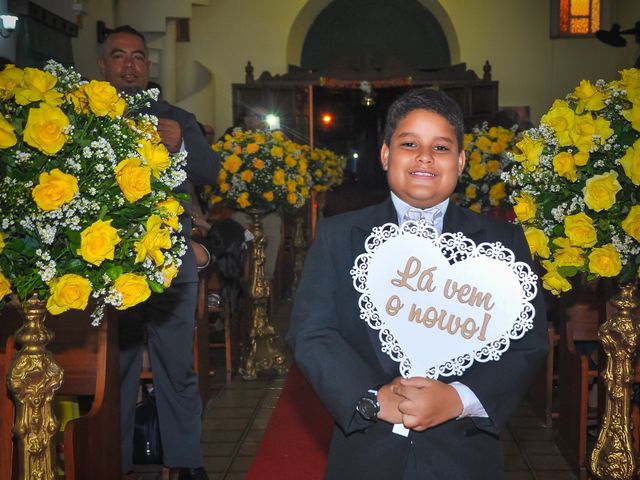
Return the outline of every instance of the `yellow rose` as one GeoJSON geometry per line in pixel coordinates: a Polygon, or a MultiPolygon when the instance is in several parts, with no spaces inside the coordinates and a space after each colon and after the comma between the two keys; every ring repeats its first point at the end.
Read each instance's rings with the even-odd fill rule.
{"type": "Polygon", "coordinates": [[[57,107],[63,102],[63,94],[54,89],[58,79],[50,73],[34,68],[26,67],[23,72],[22,85],[15,88],[15,102],[23,106],[33,102],[40,102],[44,101],[48,106],[57,107]]]}
{"type": "Polygon", "coordinates": [[[629,110],[623,110],[622,113],[623,117],[632,124],[632,128],[637,131],[640,131],[640,99],[636,99],[632,105],[632,108],[629,110]]]}
{"type": "Polygon", "coordinates": [[[15,130],[12,124],[5,119],[1,114],[0,116],[0,148],[4,149],[9,148],[13,146],[17,143],[17,138],[15,134],[15,130]]]}
{"type": "Polygon", "coordinates": [[[23,81],[24,74],[23,70],[12,65],[7,65],[4,70],[0,71],[0,100],[8,100],[14,97],[15,89],[21,85],[23,81]]]}
{"type": "Polygon", "coordinates": [[[470,210],[477,213],[481,213],[481,205],[479,202],[475,202],[470,206],[469,207],[470,210]]]}
{"type": "Polygon", "coordinates": [[[246,153],[249,154],[253,154],[259,151],[259,145],[256,143],[251,143],[246,146],[246,153]]]}
{"type": "Polygon", "coordinates": [[[179,227],[179,216],[184,212],[184,208],[180,202],[174,197],[170,197],[165,200],[158,203],[155,207],[161,210],[161,217],[163,218],[163,222],[175,231],[177,231],[179,227]]]}
{"type": "Polygon", "coordinates": [[[91,111],[98,117],[108,116],[112,118],[123,115],[126,105],[124,99],[120,98],[116,89],[111,83],[104,81],[91,80],[85,87],[85,91],[91,111]]]}
{"type": "Polygon", "coordinates": [[[486,136],[482,135],[477,139],[475,144],[477,148],[481,150],[483,152],[487,153],[491,151],[492,143],[490,139],[486,136]]]}
{"type": "Polygon", "coordinates": [[[122,303],[115,309],[122,310],[127,309],[147,300],[151,294],[151,291],[146,280],[143,276],[131,273],[125,273],[116,279],[113,286],[116,291],[122,295],[122,303]]]}
{"type": "Polygon", "coordinates": [[[589,152],[593,145],[593,137],[596,133],[596,126],[595,122],[590,114],[576,116],[573,128],[569,133],[570,138],[573,144],[577,147],[580,152],[589,152]]]}
{"type": "Polygon", "coordinates": [[[85,261],[99,267],[104,260],[113,260],[115,251],[115,247],[121,240],[116,229],[111,226],[112,220],[104,221],[98,220],[82,231],[80,247],[76,253],[80,254],[85,261]]]}
{"type": "Polygon", "coordinates": [[[273,178],[273,184],[279,186],[284,185],[285,181],[285,171],[279,168],[275,170],[273,178]]]}
{"type": "Polygon", "coordinates": [[[294,180],[288,179],[290,180],[286,180],[286,189],[288,193],[291,193],[296,191],[297,186],[297,182],[294,180]]]}
{"type": "Polygon", "coordinates": [[[42,172],[39,177],[39,183],[32,189],[32,197],[39,208],[45,211],[52,211],[71,201],[79,190],[77,178],[72,175],[66,174],[56,168],[49,172],[42,172]]]}
{"type": "Polygon", "coordinates": [[[624,69],[619,72],[621,76],[621,80],[617,82],[619,87],[624,89],[627,93],[627,98],[632,102],[640,93],[640,70],[635,68],[629,69],[624,69]]]}
{"type": "Polygon", "coordinates": [[[255,159],[253,162],[253,166],[258,170],[262,170],[265,166],[265,164],[264,160],[260,159],[255,159]]]}
{"type": "Polygon", "coordinates": [[[296,161],[295,157],[291,155],[287,155],[285,158],[285,164],[290,168],[291,168],[295,167],[297,162],[296,161]]]}
{"type": "Polygon", "coordinates": [[[573,155],[569,152],[560,152],[554,157],[552,162],[553,164],[554,170],[559,176],[567,179],[572,182],[575,182],[577,179],[577,174],[575,161],[573,155]]]}
{"type": "Polygon", "coordinates": [[[500,169],[500,162],[496,160],[488,160],[486,164],[486,168],[488,172],[494,173],[499,171],[500,169]]]}
{"type": "Polygon", "coordinates": [[[224,169],[228,171],[233,174],[234,174],[239,170],[242,165],[242,161],[239,156],[233,154],[226,157],[226,158],[223,164],[224,169]]]}
{"type": "Polygon", "coordinates": [[[88,279],[76,274],[66,274],[61,277],[52,280],[49,284],[51,296],[48,299],[46,307],[49,312],[54,315],[58,315],[70,309],[83,310],[86,308],[92,288],[91,284],[88,279]]]}
{"type": "Polygon", "coordinates": [[[163,288],[169,288],[173,280],[177,275],[179,271],[178,267],[172,262],[162,267],[161,272],[163,276],[163,288]]]}
{"type": "Polygon", "coordinates": [[[516,216],[521,223],[526,223],[534,219],[537,211],[537,206],[534,199],[530,194],[523,193],[515,198],[516,203],[514,207],[514,212],[516,216]]]}
{"type": "Polygon", "coordinates": [[[570,239],[572,245],[585,248],[591,247],[596,244],[597,238],[596,230],[593,225],[593,220],[583,212],[577,214],[565,217],[564,222],[565,235],[570,239]]]}
{"type": "Polygon", "coordinates": [[[88,115],[90,112],[88,99],[86,95],[85,90],[86,84],[81,85],[75,90],[67,94],[67,100],[71,102],[74,107],[74,111],[79,114],[88,115]]]}
{"type": "Polygon", "coordinates": [[[490,187],[489,193],[490,201],[491,206],[497,206],[501,203],[499,202],[506,197],[505,185],[504,182],[498,182],[490,187]]]}
{"type": "Polygon", "coordinates": [[[283,151],[282,147],[278,146],[273,146],[270,151],[271,155],[276,158],[278,158],[282,157],[284,152],[283,151]]]}
{"type": "Polygon", "coordinates": [[[481,153],[480,154],[479,150],[473,150],[470,155],[469,158],[469,163],[474,163],[474,162],[478,163],[481,162],[482,158],[481,153]]]}
{"type": "Polygon", "coordinates": [[[554,131],[556,137],[560,146],[568,146],[573,144],[569,136],[569,133],[573,128],[575,117],[575,113],[568,105],[566,101],[560,100],[556,100],[549,111],[541,118],[541,123],[551,127],[554,131]]]}
{"type": "Polygon", "coordinates": [[[583,194],[586,205],[593,210],[598,212],[604,210],[609,210],[615,203],[616,199],[616,195],[622,188],[617,179],[618,175],[616,171],[610,171],[603,174],[595,175],[591,178],[587,180],[583,189],[583,194]]]}
{"type": "Polygon", "coordinates": [[[23,136],[25,143],[50,156],[57,154],[63,147],[66,142],[68,137],[64,130],[71,124],[68,118],[61,109],[42,103],[39,108],[30,108],[27,121],[24,129],[23,136]]]}
{"type": "Polygon", "coordinates": [[[597,111],[602,110],[605,106],[604,100],[607,98],[607,95],[597,90],[595,86],[591,84],[588,80],[582,80],[578,87],[576,87],[572,95],[579,100],[576,107],[576,111],[579,115],[586,110],[591,111],[597,111]]]}
{"type": "Polygon", "coordinates": [[[474,138],[474,136],[472,134],[466,133],[465,133],[463,137],[463,150],[468,151],[471,144],[474,138]]]}
{"type": "Polygon", "coordinates": [[[1,271],[0,274],[0,300],[1,300],[6,296],[11,293],[11,285],[9,281],[4,275],[1,271]]]}
{"type": "Polygon", "coordinates": [[[628,148],[624,156],[619,160],[623,168],[626,176],[632,181],[634,185],[640,185],[640,139],[635,141],[633,145],[628,148]]]}
{"type": "Polygon", "coordinates": [[[567,279],[558,273],[557,266],[548,261],[543,261],[543,267],[548,271],[542,278],[543,287],[551,292],[555,295],[559,295],[572,289],[571,284],[567,279]]]}
{"type": "Polygon", "coordinates": [[[469,167],[469,174],[471,178],[475,181],[482,179],[486,174],[486,168],[484,164],[479,162],[470,162],[469,167]]]}
{"type": "Polygon", "coordinates": [[[611,123],[610,121],[602,117],[599,117],[594,120],[595,128],[595,135],[599,136],[599,141],[600,145],[604,145],[609,138],[616,132],[610,127],[611,123]]]}
{"type": "Polygon", "coordinates": [[[540,229],[531,227],[525,229],[525,236],[531,252],[532,256],[537,255],[542,258],[548,258],[551,253],[548,244],[549,240],[545,233],[540,229]]]}
{"type": "Polygon", "coordinates": [[[266,201],[271,202],[272,202],[274,198],[274,194],[272,191],[268,191],[263,193],[263,197],[266,201]]]}
{"type": "MultiPolygon", "coordinates": [[[[631,207],[631,208],[627,216],[621,223],[623,230],[630,236],[636,240],[640,242],[640,205],[635,205],[631,207]]],[[[2,250],[0,247],[0,251],[2,250]]]]}
{"type": "Polygon", "coordinates": [[[475,186],[473,185],[468,185],[465,189],[465,196],[470,199],[472,200],[476,198],[477,196],[477,190],[475,186]]]}
{"type": "Polygon", "coordinates": [[[298,198],[295,192],[289,192],[287,195],[287,202],[291,205],[295,205],[297,202],[298,198]]]}
{"type": "Polygon", "coordinates": [[[276,141],[281,143],[284,142],[284,137],[282,132],[280,131],[274,131],[272,134],[272,136],[276,141]]]}
{"type": "Polygon", "coordinates": [[[576,246],[572,245],[570,239],[563,237],[554,239],[553,243],[558,247],[554,253],[554,258],[557,265],[561,267],[566,266],[581,267],[585,264],[584,252],[582,249],[576,246]]]}
{"type": "Polygon", "coordinates": [[[584,166],[588,163],[589,157],[589,152],[578,152],[573,155],[573,158],[576,165],[577,166],[584,166]]]}
{"type": "Polygon", "coordinates": [[[141,160],[137,158],[131,157],[120,162],[116,167],[114,171],[116,180],[126,199],[131,203],[133,203],[151,192],[151,171],[147,166],[143,166],[141,160]]]}
{"type": "Polygon", "coordinates": [[[170,166],[170,162],[169,153],[166,147],[161,143],[157,143],[155,144],[146,139],[141,139],[138,151],[151,171],[155,178],[159,178],[161,173],[170,166]]]}
{"type": "Polygon", "coordinates": [[[230,184],[225,182],[219,182],[219,188],[221,193],[226,193],[230,188],[230,184]]]}
{"type": "Polygon", "coordinates": [[[618,275],[622,269],[622,265],[619,253],[616,250],[612,244],[608,244],[592,250],[588,257],[589,262],[588,264],[589,272],[602,277],[613,277],[618,275]]]}
{"type": "Polygon", "coordinates": [[[250,206],[252,204],[249,200],[249,193],[247,192],[242,192],[238,197],[236,201],[238,205],[242,208],[246,208],[250,206]]]}
{"type": "Polygon", "coordinates": [[[522,164],[525,171],[528,172],[533,172],[537,167],[544,148],[544,139],[533,139],[525,135],[516,145],[516,150],[514,154],[514,160],[522,164]]]}
{"type": "Polygon", "coordinates": [[[250,184],[253,178],[253,171],[249,170],[244,170],[243,172],[242,170],[240,177],[243,181],[250,184]]]}
{"type": "Polygon", "coordinates": [[[135,263],[141,263],[147,258],[155,262],[156,267],[164,264],[164,256],[161,249],[170,249],[172,245],[169,229],[162,228],[163,220],[158,215],[151,215],[146,222],[146,231],[140,240],[134,243],[136,254],[135,263]]]}

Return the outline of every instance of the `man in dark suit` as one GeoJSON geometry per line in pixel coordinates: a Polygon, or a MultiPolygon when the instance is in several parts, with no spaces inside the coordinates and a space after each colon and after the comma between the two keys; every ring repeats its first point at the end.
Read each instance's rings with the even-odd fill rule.
{"type": "Polygon", "coordinates": [[[316,238],[308,254],[293,309],[287,339],[293,350],[296,361],[335,420],[325,478],[333,480],[364,478],[371,480],[499,479],[504,477],[499,433],[526,392],[530,381],[545,358],[547,348],[545,311],[540,291],[533,303],[536,310],[533,330],[512,344],[499,361],[476,362],[460,376],[434,380],[421,377],[402,379],[398,377],[398,364],[382,352],[378,332],[370,328],[360,316],[359,297],[349,272],[357,256],[364,252],[364,243],[374,227],[390,222],[401,223],[414,213],[430,220],[439,232],[461,232],[476,242],[500,242],[514,251],[517,261],[532,262],[521,227],[477,215],[448,201],[466,161],[462,147],[463,126],[460,108],[443,93],[422,89],[410,91],[393,104],[388,113],[381,159],[391,191],[391,198],[378,205],[326,219],[318,225],[316,238]],[[410,431],[406,437],[392,432],[393,424],[402,424],[410,431]]]}
{"type": "MultiPolygon", "coordinates": [[[[190,202],[184,202],[185,211],[180,220],[188,248],[177,276],[165,293],[153,295],[144,305],[124,311],[120,316],[121,424],[122,431],[123,472],[130,472],[133,466],[133,440],[136,398],[142,359],[143,333],[146,328],[165,464],[172,469],[173,479],[207,479],[207,474],[203,468],[200,447],[201,417],[202,408],[198,387],[198,380],[193,367],[193,342],[198,278],[195,258],[189,242],[191,229],[190,202]]],[[[158,117],[158,131],[163,143],[171,153],[187,150],[186,181],[174,190],[181,193],[189,193],[189,183],[197,185],[214,184],[220,164],[218,157],[207,143],[193,115],[164,101],[153,102],[147,112],[158,117]]],[[[112,30],[101,47],[98,66],[103,77],[123,93],[134,94],[146,88],[149,80],[149,58],[144,36],[129,26],[123,26],[112,30]]]]}

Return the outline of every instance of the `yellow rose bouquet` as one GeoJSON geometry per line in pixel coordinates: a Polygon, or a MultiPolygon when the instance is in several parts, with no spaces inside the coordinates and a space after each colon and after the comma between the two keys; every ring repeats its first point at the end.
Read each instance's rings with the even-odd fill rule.
{"type": "Polygon", "coordinates": [[[337,154],[329,149],[323,149],[317,148],[309,153],[309,169],[312,177],[313,185],[313,190],[320,192],[327,191],[339,185],[343,182],[343,174],[346,163],[346,158],[337,154]]]}
{"type": "Polygon", "coordinates": [[[178,216],[183,210],[179,200],[171,194],[172,189],[184,181],[185,153],[170,155],[158,138],[156,117],[134,113],[152,100],[153,90],[124,99],[108,82],[82,81],[77,72],[50,61],[44,69],[7,67],[0,74],[0,309],[11,293],[23,300],[34,293],[47,302],[47,310],[55,315],[70,309],[84,310],[90,301],[96,306],[91,318],[95,325],[101,320],[106,304],[122,310],[146,300],[152,292],[160,292],[170,284],[187,249],[179,230],[178,216]]]}
{"type": "Polygon", "coordinates": [[[220,153],[223,161],[217,183],[211,190],[211,203],[221,202],[236,210],[259,210],[267,212],[280,208],[301,208],[310,196],[311,180],[309,172],[309,162],[304,147],[289,140],[279,131],[245,131],[237,129],[212,146],[214,150],[220,153]]]}
{"type": "Polygon", "coordinates": [[[502,173],[510,168],[512,160],[507,153],[513,149],[515,142],[515,134],[513,130],[500,127],[490,127],[485,123],[473,128],[471,133],[464,134],[464,149],[466,154],[467,162],[458,182],[457,193],[455,197],[459,204],[479,213],[489,213],[493,207],[511,207],[508,198],[510,191],[501,177],[502,173]]]}
{"type": "Polygon", "coordinates": [[[557,295],[572,288],[570,281],[578,272],[584,273],[587,279],[614,277],[623,282],[637,279],[640,262],[640,98],[640,71],[635,69],[621,70],[619,79],[608,83],[600,79],[594,84],[584,79],[565,99],[556,100],[548,112],[542,117],[540,126],[527,131],[517,144],[513,156],[516,164],[504,177],[515,187],[511,198],[518,221],[522,223],[532,253],[541,259],[544,269],[543,286],[557,295]]]}

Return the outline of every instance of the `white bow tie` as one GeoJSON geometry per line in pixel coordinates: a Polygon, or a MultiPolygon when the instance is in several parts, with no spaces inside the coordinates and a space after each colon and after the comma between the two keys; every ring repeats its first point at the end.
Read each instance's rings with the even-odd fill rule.
{"type": "Polygon", "coordinates": [[[423,219],[430,225],[434,225],[437,219],[439,219],[442,215],[439,209],[434,207],[429,209],[423,210],[415,208],[411,208],[407,210],[403,217],[403,222],[410,221],[408,220],[417,221],[423,219]]]}

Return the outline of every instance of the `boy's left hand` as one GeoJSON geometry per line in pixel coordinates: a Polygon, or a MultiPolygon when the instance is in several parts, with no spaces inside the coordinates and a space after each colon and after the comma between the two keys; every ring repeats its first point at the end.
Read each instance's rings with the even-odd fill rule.
{"type": "Polygon", "coordinates": [[[398,407],[403,416],[403,423],[406,428],[418,431],[423,431],[457,417],[463,412],[463,404],[455,388],[443,382],[422,377],[414,377],[409,379],[402,379],[399,385],[392,386],[392,391],[405,398],[399,403],[398,407]]]}

